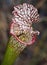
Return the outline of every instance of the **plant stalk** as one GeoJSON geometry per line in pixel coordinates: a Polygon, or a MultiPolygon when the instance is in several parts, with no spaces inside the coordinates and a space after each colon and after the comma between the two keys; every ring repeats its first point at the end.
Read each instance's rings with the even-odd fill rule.
{"type": "Polygon", "coordinates": [[[27,45],[25,45],[21,43],[17,42],[17,41],[13,36],[9,39],[11,40],[9,41],[7,49],[2,63],[1,65],[13,65],[14,62],[22,51],[23,51],[26,46],[27,45]]]}

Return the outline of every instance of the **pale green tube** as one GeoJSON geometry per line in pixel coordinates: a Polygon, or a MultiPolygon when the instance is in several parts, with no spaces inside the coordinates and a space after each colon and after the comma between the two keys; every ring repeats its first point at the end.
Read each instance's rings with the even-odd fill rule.
{"type": "Polygon", "coordinates": [[[23,51],[26,46],[26,45],[20,43],[15,40],[13,36],[10,38],[9,44],[8,42],[8,45],[5,56],[4,57],[3,61],[1,65],[13,65],[14,62],[22,51],[23,51]]]}

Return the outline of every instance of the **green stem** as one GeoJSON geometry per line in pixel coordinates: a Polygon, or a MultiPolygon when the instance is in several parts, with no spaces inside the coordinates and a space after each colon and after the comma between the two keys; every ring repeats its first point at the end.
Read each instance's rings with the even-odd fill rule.
{"type": "Polygon", "coordinates": [[[22,51],[23,51],[26,46],[23,44],[21,44],[14,39],[14,37],[11,37],[10,39],[10,43],[9,41],[8,45],[5,56],[4,57],[3,61],[1,65],[13,65],[14,62],[22,51]]]}

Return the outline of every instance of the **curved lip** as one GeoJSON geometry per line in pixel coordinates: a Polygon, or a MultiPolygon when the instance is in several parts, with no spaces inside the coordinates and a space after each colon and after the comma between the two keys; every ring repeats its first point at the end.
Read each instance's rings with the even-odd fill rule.
{"type": "MultiPolygon", "coordinates": [[[[25,42],[19,39],[20,38],[16,36],[18,35],[16,35],[11,32],[9,33],[19,42],[26,45],[30,45],[34,43],[36,39],[36,35],[33,36],[33,37],[29,42],[25,42]]],[[[10,26],[10,28],[10,30],[12,26],[13,28],[12,24],[15,22],[12,22],[10,26]]]]}

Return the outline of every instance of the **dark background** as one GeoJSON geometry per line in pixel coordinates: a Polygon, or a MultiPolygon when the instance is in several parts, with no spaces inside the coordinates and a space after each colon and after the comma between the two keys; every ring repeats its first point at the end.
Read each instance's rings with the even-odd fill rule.
{"type": "Polygon", "coordinates": [[[9,32],[10,28],[10,26],[12,15],[13,8],[14,6],[25,2],[25,3],[29,3],[34,5],[38,10],[38,12],[40,15],[40,22],[36,24],[34,22],[34,27],[41,32],[40,33],[40,34],[37,38],[37,40],[33,45],[29,46],[26,48],[24,50],[21,54],[20,57],[17,58],[17,61],[15,61],[14,65],[47,65],[47,0],[0,0],[0,65],[2,61],[6,50],[8,39],[9,41],[10,36],[9,32]]]}

